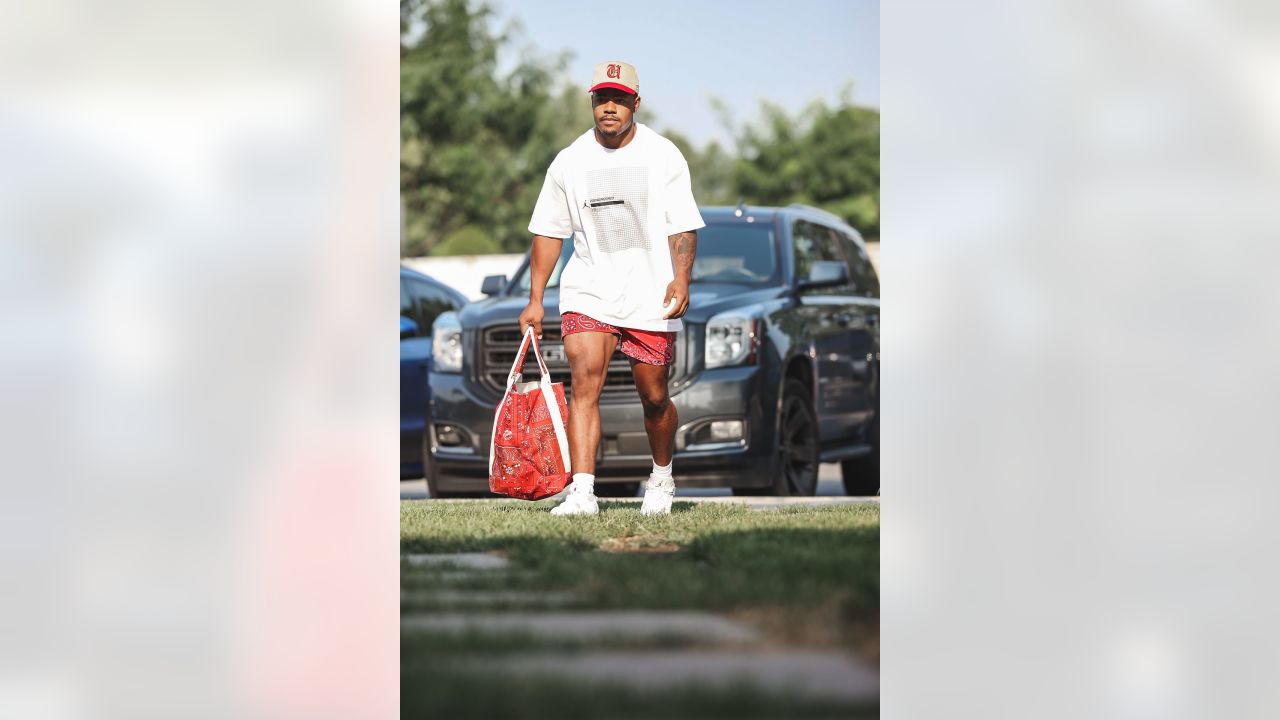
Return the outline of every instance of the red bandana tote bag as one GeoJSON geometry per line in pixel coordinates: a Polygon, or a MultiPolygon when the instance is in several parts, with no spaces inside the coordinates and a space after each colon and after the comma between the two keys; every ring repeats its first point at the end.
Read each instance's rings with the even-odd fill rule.
{"type": "Polygon", "coordinates": [[[570,476],[570,458],[566,430],[568,415],[563,383],[553,383],[541,355],[531,326],[526,332],[507,380],[504,397],[496,409],[490,451],[489,483],[491,492],[519,499],[537,500],[562,492],[570,476]],[[540,381],[521,382],[521,371],[531,342],[541,373],[540,381]]]}

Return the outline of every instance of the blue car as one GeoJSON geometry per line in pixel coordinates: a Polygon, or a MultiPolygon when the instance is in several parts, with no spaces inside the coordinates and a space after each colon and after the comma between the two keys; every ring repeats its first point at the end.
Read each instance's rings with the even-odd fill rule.
{"type": "Polygon", "coordinates": [[[423,446],[425,423],[429,398],[427,381],[432,355],[432,326],[437,316],[444,312],[460,310],[468,301],[461,293],[421,273],[400,267],[400,335],[401,479],[423,478],[425,472],[423,446]]]}

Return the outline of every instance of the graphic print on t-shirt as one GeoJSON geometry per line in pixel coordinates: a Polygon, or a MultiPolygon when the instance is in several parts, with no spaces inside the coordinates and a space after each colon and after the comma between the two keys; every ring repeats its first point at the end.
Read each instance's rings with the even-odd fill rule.
{"type": "Polygon", "coordinates": [[[599,246],[604,252],[611,253],[632,249],[649,250],[651,246],[647,230],[647,200],[648,184],[646,167],[630,167],[626,168],[607,168],[588,171],[586,177],[587,198],[582,213],[589,213],[595,227],[599,246]]]}

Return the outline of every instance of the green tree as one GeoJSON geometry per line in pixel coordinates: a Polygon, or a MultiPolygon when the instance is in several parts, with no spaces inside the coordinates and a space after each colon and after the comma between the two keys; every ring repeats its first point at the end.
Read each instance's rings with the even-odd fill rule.
{"type": "Polygon", "coordinates": [[[819,206],[839,215],[869,238],[879,238],[879,111],[854,105],[847,87],[836,107],[830,108],[821,102],[815,103],[793,119],[780,106],[762,101],[762,120],[746,125],[737,132],[738,156],[732,167],[732,188],[750,203],[764,205],[784,205],[797,202],[819,206]]]}
{"type": "Polygon", "coordinates": [[[489,6],[462,0],[401,0],[401,194],[405,217],[402,255],[434,253],[448,237],[447,252],[481,252],[486,248],[517,252],[528,245],[526,226],[546,169],[557,151],[581,131],[581,117],[587,105],[584,94],[570,92],[563,80],[568,53],[543,59],[526,52],[510,73],[498,76],[497,54],[514,43],[512,32],[496,33],[489,28],[493,13],[489,6]]]}
{"type": "MultiPolygon", "coordinates": [[[[547,169],[557,152],[590,127],[590,105],[580,83],[565,78],[571,53],[548,54],[525,48],[510,73],[498,73],[498,54],[517,52],[518,28],[492,31],[493,10],[481,0],[401,0],[401,194],[403,218],[402,255],[520,252],[528,247],[527,224],[547,169]]],[[[760,121],[739,126],[727,104],[714,97],[709,100],[735,142],[727,148],[713,142],[700,149],[669,127],[661,131],[681,149],[689,164],[695,198],[703,205],[736,203],[739,198],[758,205],[815,204],[843,217],[869,238],[878,238],[879,176],[879,112],[853,105],[848,85],[833,108],[818,101],[794,118],[778,106],[764,101],[760,121]]],[[[644,105],[637,119],[656,128],[660,125],[655,107],[644,105]]]]}
{"type": "Polygon", "coordinates": [[[432,255],[470,255],[499,253],[504,251],[491,236],[483,230],[474,226],[467,225],[451,233],[432,248],[432,255]]]}
{"type": "Polygon", "coordinates": [[[718,143],[713,141],[706,148],[699,150],[685,137],[677,131],[666,127],[660,133],[673,142],[685,157],[689,167],[694,198],[700,205],[722,205],[736,202],[735,190],[732,184],[733,158],[725,153],[718,143]]]}

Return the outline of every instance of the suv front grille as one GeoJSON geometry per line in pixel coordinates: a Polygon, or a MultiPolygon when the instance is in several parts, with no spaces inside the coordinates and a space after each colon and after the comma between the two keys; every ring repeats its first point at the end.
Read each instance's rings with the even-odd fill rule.
{"type": "MultiPolygon", "coordinates": [[[[480,380],[483,385],[499,394],[505,391],[507,377],[520,346],[522,335],[517,328],[505,326],[485,329],[479,334],[480,380]]],[[[564,354],[559,319],[546,318],[543,323],[543,337],[539,342],[546,363],[554,381],[564,382],[567,394],[571,392],[571,379],[568,361],[564,354]]],[[[634,397],[634,379],[628,359],[618,348],[610,359],[608,371],[601,397],[634,397]]],[[[540,377],[540,371],[531,351],[526,358],[522,373],[524,380],[535,380],[540,377]]],[[[671,377],[677,376],[677,367],[673,367],[671,377]]],[[[677,352],[677,366],[680,358],[677,352]]]]}

